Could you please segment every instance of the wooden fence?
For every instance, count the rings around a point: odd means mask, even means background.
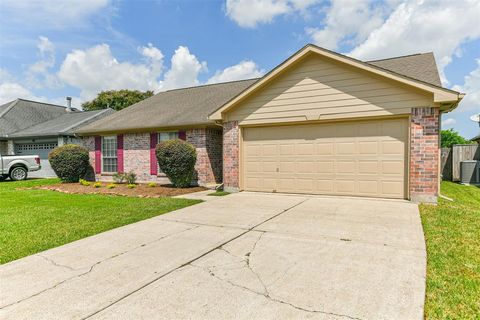
[[[466,160],[480,160],[480,145],[476,144],[469,145],[454,145],[450,148],[441,148],[441,166],[442,178],[445,180],[456,181],[460,181],[460,162]]]

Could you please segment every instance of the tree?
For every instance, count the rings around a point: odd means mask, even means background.
[[[454,129],[450,129],[446,130],[442,130],[441,133],[441,147],[450,147],[455,144],[472,144],[473,142],[462,137],[458,132],[453,130]]]
[[[143,92],[136,90],[125,90],[117,90],[103,91],[98,94],[96,98],[90,101],[83,103],[82,106],[83,109],[88,111],[93,110],[97,110],[109,108],[116,110],[120,110],[152,96],[154,91],[149,91]]]

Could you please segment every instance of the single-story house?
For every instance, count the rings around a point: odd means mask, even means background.
[[[79,127],[102,118],[114,112],[115,111],[110,109],[91,111],[81,111],[73,108],[57,105],[21,99],[17,99],[13,101],[0,106],[0,153],[5,155],[9,154],[28,155],[39,155],[41,159],[42,170],[33,173],[29,176],[42,177],[56,176],[48,161],[48,154],[56,147],[68,143],[78,143],[78,139],[75,137],[74,132]]]
[[[166,181],[155,159],[155,147],[159,141],[178,137],[196,146],[198,156],[196,167],[198,184],[205,185],[223,183],[225,189],[231,191],[243,190],[254,191],[358,196],[407,199],[417,201],[436,202],[439,190],[439,148],[440,114],[454,109],[463,97],[461,93],[442,87],[433,55],[429,53],[365,62],[312,45],[307,45],[261,78],[193,87],[163,92],[79,129],[77,133],[84,137],[84,145],[89,148],[97,179],[108,179],[113,172],[134,171],[141,181]]]

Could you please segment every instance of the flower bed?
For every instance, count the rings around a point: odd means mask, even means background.
[[[96,186],[92,185],[83,185],[79,183],[61,183],[57,184],[39,187],[40,189],[51,190],[65,193],[78,194],[107,194],[124,196],[141,197],[149,198],[168,197],[202,191],[207,190],[207,188],[201,187],[177,188],[173,187],[170,185],[161,185],[151,186],[147,184],[138,184],[133,186],[125,184],[116,184],[112,187],[112,183],[96,183]]]

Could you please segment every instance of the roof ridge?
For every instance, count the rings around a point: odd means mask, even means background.
[[[15,100],[19,100],[28,102],[32,102],[34,103],[48,105],[62,108],[66,109],[66,107],[61,105],[45,102],[43,102],[32,100],[22,98],[18,98]],[[79,109],[75,108],[73,109],[77,109],[77,110]]]
[[[7,113],[18,103],[18,99],[11,101],[4,111],[0,113],[0,118],[4,116]]]
[[[390,60],[398,59],[403,58],[416,56],[428,54],[433,54],[433,52],[429,51],[431,52],[418,53],[406,55],[392,57],[381,59],[370,60],[364,61],[368,63],[381,61]]]
[[[219,85],[232,83],[237,82],[249,81],[253,80],[257,80],[261,78],[262,77],[255,77],[257,78],[253,78],[238,80],[227,81],[223,82],[211,83],[202,84],[194,86],[185,87],[181,88],[177,88],[159,92],[158,93],[166,92],[170,92],[175,91],[188,89],[199,88],[203,87]]]

